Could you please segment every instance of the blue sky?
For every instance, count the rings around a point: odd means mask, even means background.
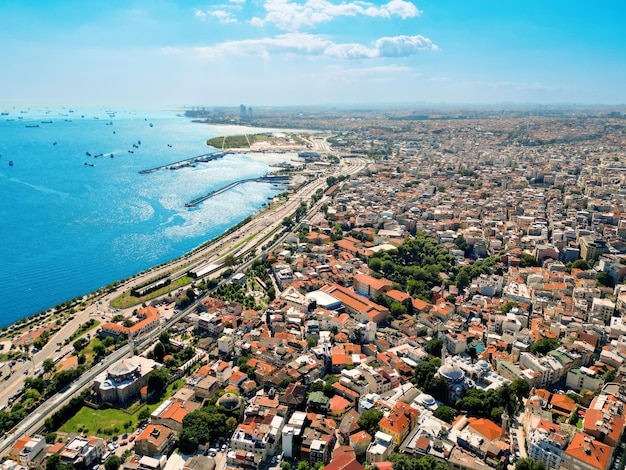
[[[626,1],[591,2],[551,0],[432,0],[428,1],[278,0],[169,1],[165,0],[0,0],[0,105],[175,107],[186,105],[286,105],[406,103],[626,103]]]

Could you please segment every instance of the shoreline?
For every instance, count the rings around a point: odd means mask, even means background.
[[[39,224],[32,223],[27,211],[15,212],[14,221],[5,227],[8,243],[6,253],[16,259],[4,267],[7,282],[4,287],[4,301],[0,310],[0,328],[3,337],[12,329],[21,329],[70,306],[77,308],[83,300],[142,273],[171,262],[218,238],[246,218],[253,215],[281,192],[280,188],[250,186],[195,212],[173,207],[175,193],[181,193],[183,203],[213,188],[213,179],[209,178],[210,184],[201,182],[203,172],[189,174],[193,191],[185,190],[187,176],[174,173],[170,176],[158,175],[159,181],[174,182],[163,203],[153,190],[145,196],[131,189],[122,193],[130,195],[125,213],[115,209],[111,201],[123,192],[110,190],[97,192],[103,194],[102,198],[92,197],[94,185],[90,186],[93,173],[89,173],[83,178],[83,150],[79,169],[72,168],[72,183],[87,192],[54,192],[56,185],[44,186],[39,181],[44,171],[55,171],[67,162],[46,157],[46,166],[39,165],[35,171],[24,173],[25,166],[16,163],[15,183],[25,195],[30,190],[39,200],[47,190],[54,203],[70,208],[68,194],[75,194],[81,208],[74,221],[70,216],[60,218],[59,222],[67,222],[70,229],[66,235],[59,229],[46,239],[50,244],[35,244],[27,241],[38,239]],[[147,133],[154,132],[147,128],[143,112],[126,119],[127,113],[118,112],[118,117],[124,122],[115,124],[129,129],[127,134],[143,140],[144,146],[157,147],[156,155],[161,149],[166,162],[171,152],[172,162],[179,155],[195,155],[195,146],[207,150],[206,139],[222,131],[228,134],[249,132],[249,128],[230,125],[229,129],[208,125],[196,126],[187,118],[161,113],[153,120],[156,127],[167,125],[165,137],[148,137],[134,131],[137,126]],[[240,173],[242,178],[261,176],[273,171],[272,162],[294,159],[296,155],[264,155],[250,151],[248,156],[237,155],[223,165],[227,170],[222,177],[219,171],[214,179],[218,182]],[[54,155],[65,151],[59,150],[64,143],[56,130],[52,134],[61,144],[53,147],[47,136],[38,136],[36,155]],[[91,149],[90,144],[83,145],[79,126],[63,124],[63,135],[76,147]],[[118,175],[127,162],[120,157],[106,161],[107,167],[102,170],[120,182]],[[106,133],[112,128],[105,126],[104,120],[92,120],[88,114],[83,122]],[[164,145],[177,130],[181,130],[180,144],[172,139],[174,151]],[[83,215],[84,207],[101,205],[104,210]],[[121,243],[127,240],[137,245],[136,257]],[[128,155],[128,163],[143,169],[139,157]],[[250,163],[251,172],[244,167],[238,169],[239,158]],[[103,229],[110,240],[116,240],[117,248],[104,240]],[[22,242],[10,243],[14,238],[18,240],[20,232],[27,235]],[[96,271],[89,267],[100,260],[102,268]],[[118,224],[112,217],[122,214],[125,220]],[[47,211],[42,210],[43,216],[37,220],[47,220]],[[86,233],[76,229],[81,224],[85,225]],[[38,166],[40,160],[32,160],[31,167]],[[84,248],[77,252],[74,238],[80,246]],[[93,240],[105,241],[99,248]],[[71,214],[74,210],[64,210],[61,214]],[[150,209],[156,216],[149,221]],[[148,179],[144,178],[140,184],[146,186]],[[27,231],[19,226],[35,227]],[[16,196],[16,200],[23,201],[27,198]],[[41,269],[35,262],[42,259]],[[103,230],[92,234],[96,227]],[[34,184],[34,192],[27,184]],[[72,147],[71,153],[80,153]],[[129,251],[132,257],[124,259]],[[197,165],[210,169],[209,165]]]

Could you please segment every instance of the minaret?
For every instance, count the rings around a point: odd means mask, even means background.
[[[133,358],[134,356],[134,339],[131,331],[129,334],[128,342],[130,350],[129,353],[129,358]]]
[[[502,429],[502,437],[506,437],[508,430],[508,426],[509,416],[506,410],[506,408],[501,416],[502,421],[501,425]]]

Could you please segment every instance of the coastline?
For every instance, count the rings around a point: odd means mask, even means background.
[[[85,304],[91,304],[98,301],[120,287],[140,279],[144,279],[156,276],[156,272],[168,271],[180,266],[184,263],[192,264],[208,252],[217,250],[214,245],[254,220],[272,208],[265,204],[253,213],[238,221],[216,236],[208,239],[190,250],[177,257],[145,269],[125,278],[120,279],[79,296],[64,301],[40,311],[19,319],[0,328],[0,341],[6,341],[7,337],[17,335],[22,329],[38,327],[43,323],[55,319],[69,311],[82,311],[89,307]],[[287,147],[272,145],[261,149],[228,149],[229,153],[271,154],[286,153],[296,153],[304,148],[303,145]],[[242,129],[240,125],[231,125],[227,127]],[[293,132],[282,128],[280,132]],[[110,298],[109,303],[115,299]]]
[[[230,134],[250,131],[233,126],[228,129],[196,124],[185,118],[171,116],[118,113],[118,120],[94,119],[87,112],[82,120],[78,110],[69,124],[56,116],[54,123],[29,133],[22,124],[14,123],[16,134],[0,146],[5,159],[0,175],[6,183],[0,193],[9,208],[1,232],[4,244],[3,254],[6,258],[0,277],[3,281],[0,309],[0,327],[6,328],[19,322],[22,326],[43,313],[66,304],[177,258],[216,238],[259,209],[281,190],[270,185],[251,182],[191,210],[184,206],[189,201],[238,179],[258,178],[274,170],[271,165],[294,158],[290,155],[236,154],[216,163],[200,164],[195,168],[139,175],[139,171],[207,152],[206,140],[220,132]],[[84,167],[86,150],[91,153],[95,169]],[[115,152],[115,158],[96,158],[102,153]],[[9,156],[15,163],[14,167],[7,166]],[[30,119],[40,119],[29,111]],[[131,147],[140,140],[139,149]],[[134,149],[134,154],[127,153],[126,148]]]

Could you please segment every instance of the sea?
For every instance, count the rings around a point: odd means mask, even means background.
[[[241,184],[192,208],[184,207],[187,202],[237,180],[262,176],[274,170],[270,165],[297,159],[296,154],[229,154],[213,161],[175,170],[162,169],[145,175],[139,172],[218,150],[205,144],[209,137],[268,131],[236,126],[216,126],[193,122],[176,111],[147,112],[110,110],[65,109],[14,109],[3,111],[0,119],[0,326],[4,326],[181,256],[217,236],[260,209],[284,189],[267,183],[251,182]]]

